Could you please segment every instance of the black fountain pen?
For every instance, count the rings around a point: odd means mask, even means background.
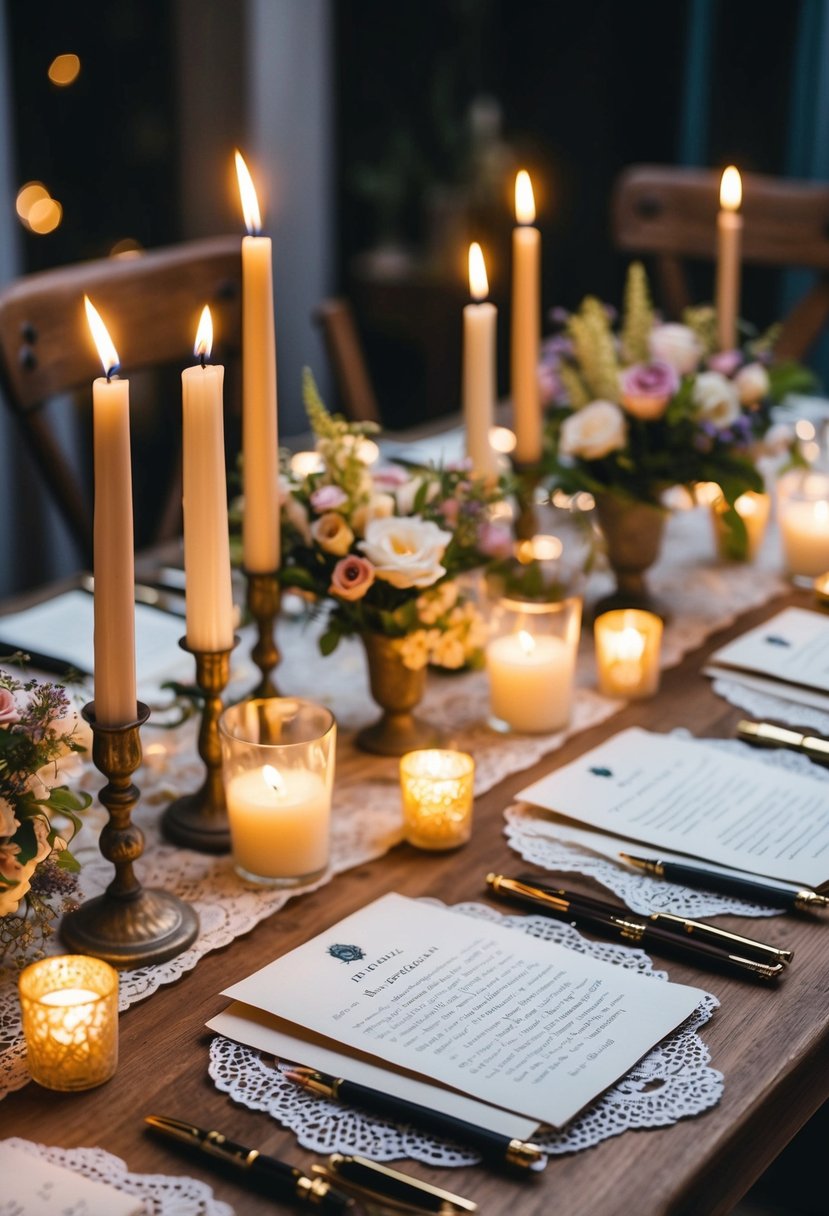
[[[272,1157],[229,1140],[221,1132],[205,1130],[182,1120],[164,1116],[150,1115],[145,1117],[145,1122],[151,1129],[238,1169],[271,1198],[315,1207],[321,1212],[332,1216],[357,1210],[353,1199],[334,1188],[326,1178],[308,1176],[299,1169]]]
[[[679,862],[645,858],[620,852],[620,858],[636,869],[694,889],[702,889],[732,896],[765,905],[800,911],[829,909],[829,897],[814,890],[779,887],[754,878],[742,877]]]
[[[308,1067],[295,1067],[283,1074],[304,1088],[324,1097],[352,1104],[388,1117],[395,1121],[420,1127],[476,1149],[485,1154],[492,1154],[505,1163],[523,1170],[537,1172],[543,1170],[548,1162],[542,1149],[530,1142],[521,1141],[432,1109],[342,1078],[333,1077]]]
[[[680,937],[688,937],[697,943],[704,942],[723,950],[740,953],[750,958],[756,958],[764,962],[790,964],[793,958],[793,951],[786,949],[693,919],[666,912],[635,913],[625,906],[555,887],[543,881],[533,874],[518,874],[518,881],[537,888],[559,898],[569,900],[574,908],[583,907],[616,916],[636,917]]]
[[[603,912],[576,901],[555,896],[542,889],[501,875],[489,874],[486,882],[495,893],[524,903],[529,903],[558,918],[606,937],[616,938],[628,944],[634,944],[661,954],[673,954],[702,966],[706,965],[748,975],[762,981],[774,981],[787,969],[783,962],[763,962],[705,943],[686,939],[673,932],[641,920],[624,910],[619,913]]]

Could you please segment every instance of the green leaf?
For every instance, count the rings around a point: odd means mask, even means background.
[[[338,623],[332,622],[324,633],[319,637],[319,649],[322,655],[326,657],[333,653],[339,644],[342,636],[342,632]]]

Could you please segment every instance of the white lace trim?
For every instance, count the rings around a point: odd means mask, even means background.
[[[264,1112],[295,1133],[301,1147],[320,1153],[359,1153],[381,1160],[408,1158],[436,1166],[461,1166],[480,1161],[478,1154],[426,1134],[310,1094],[283,1077],[282,1062],[270,1062],[257,1051],[219,1035],[211,1042],[209,1072],[217,1087],[242,1105]],[[665,1126],[706,1111],[720,1100],[723,1089],[723,1075],[709,1066],[710,1053],[697,1032],[718,1007],[718,1000],[708,993],[696,1012],[674,1033],[657,1046],[609,1091],[561,1131],[542,1130],[532,1139],[552,1155],[586,1149],[626,1130]],[[504,916],[483,904],[469,903],[455,906],[459,913],[502,924],[659,981],[667,980],[666,972],[654,970],[650,959],[643,951],[612,943],[587,941],[572,926],[540,916]]]
[[[119,1191],[135,1196],[143,1201],[146,1216],[234,1216],[234,1209],[227,1203],[216,1198],[208,1184],[190,1177],[131,1173],[123,1160],[97,1147],[84,1147],[69,1149],[47,1146],[13,1136],[4,1142],[10,1146],[81,1175],[90,1180],[110,1185]]]
[[[121,973],[121,1008],[126,1008],[192,969],[204,954],[228,944],[277,911],[297,892],[273,891],[247,885],[237,877],[228,858],[200,854],[172,846],[161,838],[158,826],[160,811],[172,798],[200,787],[203,771],[195,749],[195,723],[191,721],[175,731],[159,730],[160,713],[142,730],[144,764],[136,779],[142,793],[135,817],[145,834],[145,852],[136,868],[143,884],[170,890],[194,904],[201,921],[200,937],[191,949],[164,964]],[[663,664],[669,667],[740,613],[767,600],[784,586],[774,572],[750,566],[710,566],[713,544],[707,512],[689,510],[669,519],[662,559],[648,577],[653,591],[673,615],[664,636]],[[585,629],[579,656],[572,721],[566,732],[539,736],[499,735],[486,724],[488,693],[485,673],[431,676],[420,712],[446,730],[458,747],[475,755],[476,791],[479,795],[510,775],[530,767],[575,734],[612,717],[625,703],[602,697],[595,689],[595,664],[590,630]],[[374,719],[378,712],[368,692],[362,645],[353,639],[342,644],[334,656],[324,660],[318,653],[315,630],[287,617],[279,623],[279,636],[283,657],[278,673],[280,687],[332,706],[347,748],[350,733]],[[313,887],[323,886],[336,874],[383,855],[402,838],[396,762],[363,755],[360,780],[336,785],[330,870]],[[0,1098],[28,1082],[14,974],[0,972]],[[98,804],[86,814],[87,825],[73,848],[83,865],[81,880],[86,897],[101,893],[113,873],[98,851],[98,834],[106,816]],[[234,676],[229,695],[240,695],[254,684],[256,673],[249,660],[251,637],[247,632],[234,654]],[[608,575],[596,574],[590,584],[590,601],[611,589]],[[103,780],[90,766],[83,783],[90,791],[99,789]],[[62,947],[56,939],[49,948],[57,954]]]

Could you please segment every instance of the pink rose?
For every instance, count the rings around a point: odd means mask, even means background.
[[[440,512],[447,524],[451,527],[457,526],[460,507],[459,501],[453,497],[444,501],[439,508]]]
[[[8,688],[0,688],[0,724],[10,725],[20,722],[20,714],[18,706],[13,693]]]
[[[730,350],[713,353],[706,362],[710,370],[718,372],[724,376],[731,378],[743,362],[743,356],[739,350]]]
[[[620,380],[622,405],[629,414],[641,420],[656,420],[662,416],[671,398],[679,389],[679,376],[674,367],[663,361],[654,361],[648,364],[637,364],[628,368],[623,372]]]
[[[356,555],[350,555],[338,561],[333,570],[329,593],[341,599],[352,602],[361,599],[367,592],[375,580],[375,569],[368,560]]]
[[[336,510],[347,502],[348,495],[338,486],[334,485],[325,485],[316,489],[310,496],[310,501],[313,508],[318,514]]]
[[[411,476],[410,472],[399,465],[386,465],[373,470],[371,475],[375,490],[392,491],[404,485],[409,481]]]
[[[493,558],[502,558],[510,555],[513,547],[512,530],[504,523],[496,521],[486,521],[479,527],[477,540],[479,549],[487,556]]]

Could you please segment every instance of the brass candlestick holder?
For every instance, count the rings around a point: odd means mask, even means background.
[[[108,780],[98,797],[109,813],[109,821],[101,831],[100,851],[115,867],[115,877],[104,893],[64,916],[59,934],[70,951],[99,957],[116,966],[132,968],[161,962],[181,953],[195,941],[199,927],[198,916],[187,903],[164,890],[143,888],[132,867],[143,851],[144,834],[130,820],[140,792],[130,779],[141,762],[140,728],[149,716],[149,708],[139,701],[136,720],[120,726],[104,726],[96,721],[93,701],[81,711],[93,732],[92,756],[95,766]]]
[[[515,524],[515,531],[517,540],[529,540],[539,532],[539,526],[535,492],[542,479],[543,471],[540,464],[525,463],[513,461],[513,469],[517,483],[516,494],[518,513]]]
[[[246,571],[247,585],[247,607],[257,626],[258,638],[251,652],[253,660],[261,673],[261,679],[251,695],[260,699],[280,695],[271,674],[281,658],[275,639],[275,623],[280,611],[281,599],[281,589],[276,572],[260,573]]]
[[[180,640],[181,648],[193,654],[196,662],[196,683],[205,696],[198,739],[198,752],[206,767],[205,780],[197,792],[178,798],[169,805],[162,816],[162,828],[166,836],[175,843],[203,852],[221,853],[230,851],[230,836],[222,774],[222,760],[217,721],[223,709],[222,694],[229,680],[231,649],[212,651],[198,650],[189,646],[185,637]]]

